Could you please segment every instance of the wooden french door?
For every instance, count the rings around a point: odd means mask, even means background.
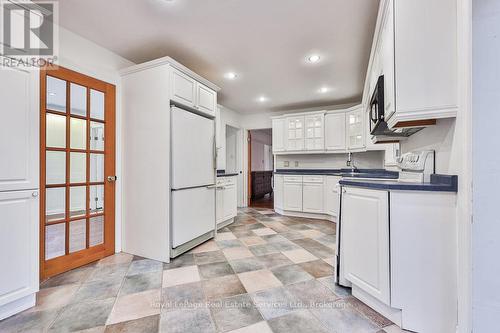
[[[40,129],[41,136],[40,161],[40,276],[44,279],[97,260],[114,253],[115,183],[115,86],[58,66],[57,70],[46,68],[41,70],[40,81],[41,114]]]

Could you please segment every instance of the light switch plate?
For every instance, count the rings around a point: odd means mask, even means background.
[[[284,161],[284,167],[289,167],[290,166],[290,162],[288,161]]]
[[[295,167],[298,167],[299,166],[299,162],[297,161],[295,161]]]

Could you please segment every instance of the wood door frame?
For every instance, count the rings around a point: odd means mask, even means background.
[[[108,83],[60,66],[53,68],[47,66],[40,69],[40,228],[39,233],[40,241],[39,256],[41,281],[68,270],[73,269],[98,260],[115,253],[115,207],[116,183],[106,181],[107,175],[116,175],[116,89],[115,85]],[[103,92],[105,96],[105,112],[104,121],[97,121],[105,124],[104,169],[104,210],[102,214],[92,214],[91,217],[100,216],[106,216],[103,223],[104,243],[93,247],[89,248],[89,215],[85,214],[86,222],[86,249],[69,254],[69,222],[76,220],[81,220],[82,216],[73,219],[65,213],[65,245],[67,254],[45,261],[45,234],[46,218],[45,205],[46,201],[45,189],[51,186],[46,186],[46,114],[58,114],[56,110],[47,112],[46,105],[46,81],[48,75],[67,81],[66,94],[66,112],[60,114],[66,116],[66,148],[59,149],[49,148],[53,151],[64,151],[66,155],[66,178],[69,173],[69,165],[68,161],[70,153],[69,140],[69,122],[71,117],[87,120],[87,124],[95,119],[90,118],[90,88]],[[87,87],[87,117],[70,115],[70,86],[69,81]],[[89,193],[90,177],[89,157],[86,164],[87,181],[79,185],[86,185],[86,209],[89,209]],[[87,126],[87,148],[80,151],[90,155],[90,126]],[[65,212],[69,211],[69,196],[66,192],[65,198],[66,202]],[[106,200],[106,193],[112,194]],[[66,181],[65,186],[70,186]],[[106,223],[107,220],[112,222]]]
[[[252,162],[252,139],[251,130],[247,130],[248,136],[247,135],[248,150],[248,156],[247,160],[248,164],[247,166],[248,170],[248,180],[247,197],[248,195],[247,202],[247,206],[251,208],[252,202],[252,166],[251,168]]]

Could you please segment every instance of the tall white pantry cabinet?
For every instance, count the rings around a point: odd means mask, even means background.
[[[34,306],[39,285],[39,72],[35,70],[12,69],[0,66],[0,100],[2,104],[0,111],[0,244],[0,267],[2,267],[0,277],[0,320]]]

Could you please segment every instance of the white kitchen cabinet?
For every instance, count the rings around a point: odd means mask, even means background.
[[[302,212],[303,208],[303,191],[302,176],[284,176],[283,195],[283,202],[284,210],[299,212]]]
[[[283,210],[284,208],[284,196],[283,198],[284,192],[284,180],[283,175],[281,175],[275,174],[273,177],[274,181],[274,185],[273,189],[274,195],[274,208],[276,209]]]
[[[216,205],[216,220],[219,228],[220,228],[226,225],[237,215],[237,186],[236,175],[231,177],[219,177],[217,180]]]
[[[325,213],[329,215],[338,217],[340,205],[340,186],[339,188],[338,183],[342,177],[334,176],[325,176],[324,197],[324,207]]]
[[[195,108],[204,113],[215,117],[217,105],[217,94],[215,91],[200,83],[196,83],[196,103]]]
[[[182,104],[193,108],[196,104],[196,80],[176,69],[172,69],[171,80],[171,99]]]
[[[208,87],[200,82],[179,70],[172,67],[171,76],[171,99],[174,101],[186,106],[196,109],[203,113],[213,117],[216,117],[217,99],[217,92]]]
[[[324,135],[325,137],[325,149],[328,151],[333,151],[344,152],[346,149],[346,117],[345,112],[337,112],[333,113],[326,113],[324,123],[325,131]]]
[[[371,53],[368,73],[363,96],[363,104],[367,105],[373,92],[374,84],[379,75],[384,74],[385,118],[390,128],[401,128],[419,123],[423,126],[432,124],[435,119],[455,117],[458,111],[457,78],[458,74],[457,57],[457,2],[453,0],[440,0],[405,1],[381,0],[379,7],[379,14]]]
[[[38,290],[39,284],[39,213],[39,203],[38,190],[0,192],[0,254],[0,265],[2,269],[0,276],[0,320],[35,305],[35,294]]]
[[[320,214],[324,213],[324,176],[303,176],[303,204],[302,211],[306,213],[315,213]]]
[[[286,135],[285,126],[286,120],[283,118],[279,118],[275,119],[272,119],[272,144],[273,152],[281,152],[285,151],[286,147],[285,144],[286,138],[285,133]]]
[[[0,111],[0,149],[2,162],[0,164],[0,192],[5,191],[29,189],[35,189],[39,187],[39,102],[38,71],[29,71],[21,69],[15,69],[0,67],[0,100],[2,104]],[[0,57],[0,61],[4,58]]]
[[[300,116],[296,117],[290,117],[286,118],[287,131],[287,135],[286,150],[289,151],[300,151],[304,150],[304,120],[305,120],[304,116]]]
[[[226,185],[223,191],[223,204],[224,220],[228,220],[236,217],[237,213],[237,198],[236,183],[236,179],[232,179],[231,182]]]
[[[320,114],[309,115],[304,117],[305,125],[305,151],[319,151],[324,150],[324,113]]]
[[[389,193],[385,191],[370,190],[366,189],[344,187],[342,191],[341,234],[342,245],[341,262],[344,272],[344,277],[354,285],[386,305],[390,305],[389,221]]]
[[[224,214],[225,216],[224,207],[224,196],[223,191],[224,193],[224,188],[218,184],[216,191],[216,218],[217,224],[218,224],[224,221]]]
[[[348,149],[352,151],[361,150],[365,148],[365,119],[365,113],[361,107],[358,107],[351,110],[346,113],[346,119],[347,141]]]
[[[393,115],[396,109],[395,96],[395,67],[394,44],[394,0],[388,0],[387,14],[382,24],[381,40],[380,45],[380,57],[381,69],[384,76],[384,109],[385,118],[388,119]]]

